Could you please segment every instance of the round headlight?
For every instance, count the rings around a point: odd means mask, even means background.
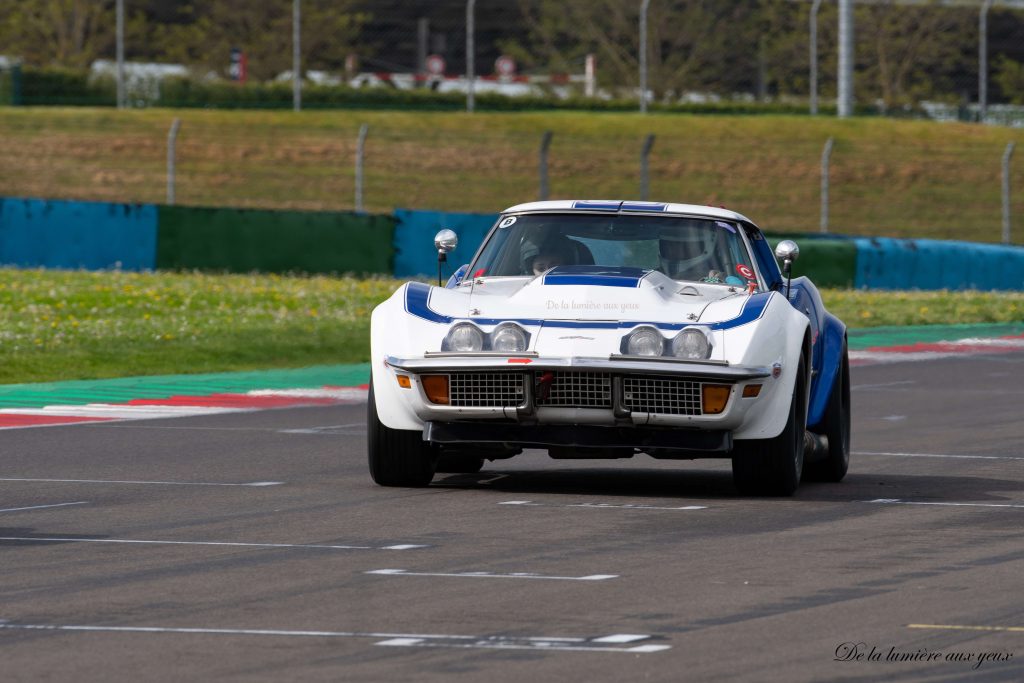
[[[491,334],[491,349],[496,352],[509,353],[515,353],[525,351],[527,347],[527,334],[522,328],[513,323],[505,323],[498,326]]]
[[[628,335],[626,342],[626,352],[629,355],[642,356],[662,356],[664,348],[664,338],[658,330],[652,327],[640,327]]]
[[[682,330],[671,342],[671,349],[674,356],[681,358],[698,360],[707,359],[710,355],[712,347],[710,340],[706,332],[699,328],[690,327]]]
[[[477,352],[483,350],[484,335],[482,331],[474,325],[469,323],[461,323],[452,327],[444,341],[443,350],[455,352]]]

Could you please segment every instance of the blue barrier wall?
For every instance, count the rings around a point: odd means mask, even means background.
[[[71,201],[0,198],[0,264],[27,267],[42,267],[72,269],[111,269],[138,270],[153,269],[155,264],[157,227],[157,211],[154,205],[115,204]]]
[[[857,254],[855,287],[862,288],[904,290],[914,289],[931,290],[943,289],[956,290],[1024,290],[1024,247],[921,239],[917,240],[882,238],[856,238]]]
[[[443,212],[397,209],[394,214],[398,221],[394,232],[394,276],[400,278],[422,275],[437,276],[437,253],[433,247],[434,236],[442,228],[452,229],[459,237],[458,247],[449,257],[444,274],[446,280],[460,265],[470,261],[482,242],[486,234],[496,221],[498,214],[447,213]]]

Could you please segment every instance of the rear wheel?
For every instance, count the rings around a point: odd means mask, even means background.
[[[844,340],[842,350],[841,363],[838,375],[830,396],[825,415],[825,432],[828,442],[828,453],[825,459],[808,464],[804,472],[804,481],[840,482],[848,471],[850,450],[850,427],[851,421],[849,367],[847,344]]]
[[[806,426],[807,379],[805,360],[801,358],[798,368],[786,424],[781,433],[773,439],[742,441],[735,444],[732,462],[733,481],[736,487],[742,495],[790,496],[794,493],[801,479],[804,456],[804,433]]]
[[[371,476],[376,483],[383,486],[422,487],[427,486],[433,478],[436,458],[436,449],[423,440],[423,433],[418,430],[399,430],[388,428],[380,422],[377,411],[373,386],[371,378],[368,400],[368,460]]]

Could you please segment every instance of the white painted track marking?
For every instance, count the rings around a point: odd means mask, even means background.
[[[921,629],[956,630],[981,631],[991,631],[998,632],[1002,631],[1009,632],[1024,632],[1024,626],[990,626],[968,625],[953,625],[931,624],[908,624],[906,628]]]
[[[897,386],[917,384],[915,380],[904,380],[902,381],[898,381],[883,383],[871,384],[853,385],[850,390],[860,390],[883,389]]]
[[[292,544],[192,541],[139,540],[133,539],[98,539],[76,538],[46,537],[0,537],[0,541],[17,541],[46,543],[51,542],[109,543],[116,544],[188,545],[195,546],[257,547],[262,548],[332,549],[355,550],[403,550],[425,548],[429,546],[423,545],[404,544],[385,546],[366,546],[344,545],[314,544]]]
[[[485,572],[466,572],[452,573],[430,572],[413,572],[402,569],[379,569],[364,572],[364,574],[397,576],[442,577],[465,578],[496,578],[519,579],[575,581],[598,581],[618,578],[618,575],[611,575],[599,574],[577,577],[543,575],[525,572],[504,574]]]
[[[110,404],[87,404],[85,405],[57,405],[40,408],[11,408],[3,409],[3,414],[22,415],[50,415],[64,417],[91,417],[117,419],[156,419],[172,417],[184,417],[256,411],[258,408],[230,408],[199,406],[151,405],[137,406]]]
[[[78,505],[88,504],[88,501],[79,501],[77,502],[72,502],[56,504],[50,504],[16,508],[0,509],[0,513],[5,512],[11,512],[42,509],[51,508],[55,508]]]
[[[564,504],[550,503],[541,503],[530,501],[504,501],[497,504],[500,505],[512,505],[528,507],[552,507],[575,508],[620,509],[643,510],[655,510],[686,511],[707,509],[707,506],[700,506],[694,505],[674,507],[667,507],[639,504],[619,504],[597,503]]]
[[[921,505],[934,506],[967,507],[1006,508],[1019,508],[1024,509],[1024,504],[999,504],[977,503],[945,502],[910,501],[898,499],[877,499],[868,501],[859,501],[861,502],[877,504]]]
[[[671,645],[657,644],[636,645],[628,647],[614,647],[615,644],[630,643],[651,638],[645,635],[619,634],[590,639],[557,637],[487,636],[437,634],[414,634],[336,631],[297,631],[289,630],[165,627],[77,625],[21,624],[0,620],[0,629],[74,632],[154,634],[273,636],[282,637],[384,639],[374,644],[382,646],[474,648],[478,649],[597,652],[613,652],[638,654],[658,652],[671,649]]]
[[[1024,457],[1018,456],[994,455],[943,454],[917,453],[893,452],[872,452],[856,451],[852,455],[865,456],[886,456],[920,458],[938,458],[961,459],[1003,460],[1024,460]]]
[[[159,485],[188,486],[217,486],[240,487],[266,487],[282,485],[286,482],[267,481],[263,482],[233,483],[187,482],[153,481],[119,480],[63,479],[39,478],[0,478],[0,481],[13,482],[38,482],[61,483],[81,483],[114,484]]]

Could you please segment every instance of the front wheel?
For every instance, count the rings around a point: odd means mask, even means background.
[[[436,456],[436,449],[423,440],[422,432],[413,430],[399,430],[388,428],[380,422],[377,411],[373,386],[371,378],[368,400],[367,424],[368,430],[368,460],[371,477],[380,486],[423,487],[428,485],[434,476]]]
[[[806,424],[807,383],[805,362],[802,357],[798,367],[786,425],[781,433],[773,439],[741,441],[735,443],[732,460],[733,483],[742,495],[792,496],[801,480],[804,456],[804,435]]]
[[[839,482],[844,478],[848,470],[850,453],[850,427],[851,423],[849,366],[847,346],[845,340],[842,347],[841,365],[827,405],[825,417],[825,433],[828,443],[828,454],[823,460],[808,463],[804,473],[804,481]]]

